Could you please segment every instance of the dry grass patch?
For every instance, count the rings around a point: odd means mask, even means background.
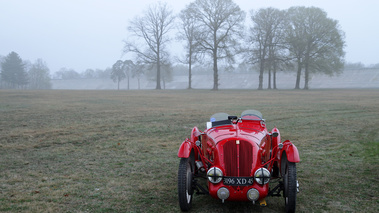
[[[193,126],[203,129],[211,114],[220,111],[238,115],[245,109],[254,108],[262,112],[270,128],[278,126],[282,134],[282,139],[291,139],[299,149],[301,160],[297,167],[301,190],[298,196],[298,212],[347,212],[351,211],[378,212],[379,170],[379,136],[377,130],[379,123],[379,90],[326,90],[304,91],[272,91],[224,90],[216,92],[204,90],[178,91],[0,91],[0,211],[9,212],[178,212],[176,181],[179,160],[176,155],[181,142],[188,137]],[[268,206],[264,208],[248,203],[222,202],[206,196],[194,196],[194,212],[283,212],[284,198],[267,198]]]

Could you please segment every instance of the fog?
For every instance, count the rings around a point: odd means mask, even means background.
[[[345,70],[343,73],[336,76],[320,75],[313,75],[310,84],[310,89],[323,89],[327,88],[342,89],[348,89],[379,88],[379,69]],[[58,79],[52,80],[52,89],[75,90],[117,90],[117,83],[113,82],[110,78],[99,78],[93,79],[74,79],[60,80]],[[219,75],[220,81],[219,89],[257,89],[259,72],[250,72],[248,73],[223,73]],[[209,73],[198,73],[192,76],[192,88],[197,89],[212,89],[212,84],[208,82],[213,82],[213,76]],[[293,89],[295,86],[295,73],[289,72],[278,72],[277,77],[277,89]],[[188,89],[188,76],[184,75],[174,75],[171,80],[162,85],[165,89]],[[134,78],[130,82],[130,90],[143,89],[155,89],[156,83],[155,81],[149,81],[144,77],[140,79],[140,85],[138,88],[138,80]],[[120,90],[126,90],[128,85],[127,81],[125,80],[120,82]],[[264,88],[267,88],[267,80],[265,79],[263,83]]]
[[[37,0],[30,1],[24,0],[0,0],[0,24],[1,28],[0,39],[0,56],[5,56],[12,51],[17,52],[23,60],[28,60],[32,62],[41,57],[46,62],[52,74],[63,67],[75,69],[79,73],[89,68],[96,69],[104,69],[111,66],[119,59],[125,60],[128,56],[122,54],[123,40],[127,38],[127,27],[130,20],[137,15],[145,11],[149,4],[157,2],[153,0],[142,0],[136,1],[114,0],[110,1],[100,0],[67,0],[63,1]],[[319,7],[326,11],[329,17],[338,21],[346,36],[346,62],[361,62],[367,65],[379,63],[377,52],[379,48],[379,29],[376,22],[379,18],[377,10],[379,6],[379,1],[373,0],[362,1],[322,0],[233,0],[249,15],[248,11],[268,7],[274,7],[280,9],[286,9],[292,6],[312,6]],[[163,0],[177,13],[192,1]],[[181,49],[177,42],[172,44],[172,55],[180,55]]]

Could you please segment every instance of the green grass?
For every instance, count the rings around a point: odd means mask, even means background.
[[[181,143],[190,133],[193,126],[198,126],[202,131],[211,114],[221,112],[238,115],[244,110],[254,108],[262,112],[270,129],[276,126],[281,130],[282,140],[289,139],[299,148],[301,160],[297,167],[301,191],[298,195],[297,212],[379,212],[379,197],[379,89],[367,90],[260,91],[250,90],[224,90],[216,92],[207,90],[153,91],[0,91],[0,211],[5,212],[179,212],[176,183],[178,164],[177,151]],[[282,197],[271,197],[266,199],[268,207],[261,207],[250,203],[228,202],[224,204],[208,196],[195,196],[193,203],[193,212],[284,212],[284,202]]]

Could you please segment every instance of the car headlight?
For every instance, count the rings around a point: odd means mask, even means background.
[[[225,199],[226,200],[229,196],[229,194],[230,194],[228,189],[224,187],[221,187],[217,192],[217,196],[220,197],[218,198],[222,200],[223,203]]]
[[[213,167],[209,169],[207,173],[208,180],[212,183],[217,183],[221,182],[223,175],[222,171],[220,171],[222,170],[216,167]]]
[[[249,200],[254,202],[258,200],[259,196],[259,191],[257,189],[253,188],[251,188],[247,193],[247,197]]]
[[[254,178],[257,183],[263,185],[263,184],[267,184],[270,180],[270,172],[265,168],[260,168],[258,169],[257,169],[254,175]]]

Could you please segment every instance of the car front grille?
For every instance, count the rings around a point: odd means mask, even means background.
[[[253,148],[251,144],[249,142],[245,141],[240,141],[238,145],[234,139],[233,141],[229,141],[225,143],[223,147],[224,153],[225,176],[235,176],[233,177],[241,176],[241,177],[245,176],[250,176],[252,167],[253,159],[252,152],[253,154]]]

